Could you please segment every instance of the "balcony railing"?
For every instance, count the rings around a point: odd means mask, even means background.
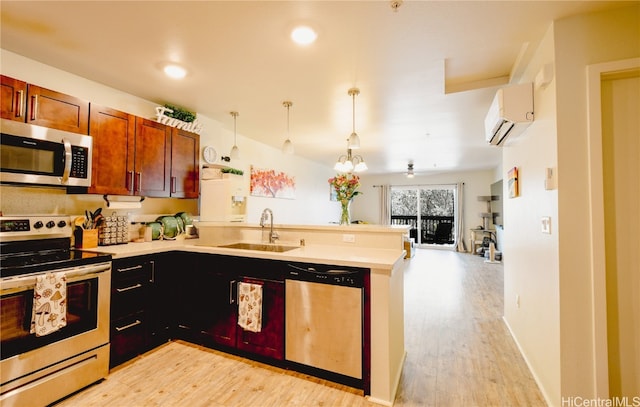
[[[454,232],[453,228],[454,220],[454,216],[438,216],[424,215],[420,217],[420,223],[418,226],[418,219],[417,215],[391,215],[391,225],[410,225],[410,237],[414,238],[417,243],[444,244],[454,244]],[[420,238],[418,241],[418,231],[420,231]],[[441,224],[447,224],[442,226],[438,227]]]

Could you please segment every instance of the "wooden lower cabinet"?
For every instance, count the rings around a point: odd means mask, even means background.
[[[174,338],[251,357],[284,360],[284,283],[275,272],[279,262],[225,256],[179,252],[169,252],[161,254],[114,260],[112,275],[111,318],[111,368],[118,365],[169,340]],[[246,331],[238,326],[238,283],[241,281],[262,285],[263,307],[261,332]]]
[[[236,338],[236,346],[240,350],[255,354],[280,360],[284,360],[284,334],[285,330],[284,323],[284,282],[280,281],[269,281],[251,278],[243,278],[242,280],[246,282],[262,285],[263,306],[262,326],[260,332],[256,333],[238,327]]]
[[[110,352],[110,367],[116,366],[148,350],[147,332],[149,323],[147,310],[153,270],[149,261],[142,257],[135,257],[122,260],[114,260],[112,267],[111,297]]]
[[[178,311],[178,335],[181,339],[188,340],[207,346],[239,351],[248,354],[280,360],[284,360],[284,282],[259,276],[267,263],[255,260],[213,255],[199,255],[195,262],[195,269],[188,278],[179,283],[180,307]],[[238,326],[238,284],[241,280],[262,285],[263,297],[263,316],[261,332],[246,331]],[[250,273],[252,269],[257,272]]]
[[[149,327],[147,333],[147,339],[149,347],[156,347],[168,341],[173,338],[176,324],[176,304],[175,289],[174,285],[177,273],[184,269],[192,269],[190,255],[183,252],[169,252],[151,256],[148,261],[151,265],[152,273],[148,305],[146,310],[148,314]]]

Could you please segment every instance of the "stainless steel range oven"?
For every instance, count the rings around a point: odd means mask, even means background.
[[[71,229],[66,216],[40,216],[36,217],[0,217],[0,406],[45,406],[108,375],[109,352],[109,306],[111,263],[111,255],[75,250],[70,248]],[[59,300],[52,305],[40,306],[42,299],[41,285],[37,289],[35,284],[54,277],[60,277],[64,285],[63,294],[52,295],[45,290],[43,295]],[[53,320],[65,319],[65,325],[52,332],[34,332],[34,327],[48,323]]]

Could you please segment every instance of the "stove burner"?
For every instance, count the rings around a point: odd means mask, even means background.
[[[111,260],[111,255],[100,253],[70,249],[70,238],[56,238],[25,241],[5,242],[0,243],[0,278],[8,277],[58,269],[102,262]]]

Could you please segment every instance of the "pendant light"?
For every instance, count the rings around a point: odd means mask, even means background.
[[[239,159],[239,149],[236,144],[236,136],[237,138],[236,129],[236,119],[239,114],[238,112],[233,111],[229,113],[233,116],[234,120],[234,144],[231,150],[230,154],[230,158],[233,159]]]
[[[347,148],[347,154],[339,157],[334,167],[337,172],[344,173],[361,172],[367,170],[368,168],[362,156],[352,154],[352,149],[360,148],[360,140],[355,130],[355,96],[359,94],[359,88],[350,88],[348,94],[352,96],[353,104],[353,126],[351,135],[347,140],[348,143]]]
[[[290,139],[289,124],[289,110],[293,103],[290,101],[285,101],[281,104],[287,109],[287,138],[284,143],[282,149],[283,153],[291,155],[292,154],[294,154],[294,147]]]

